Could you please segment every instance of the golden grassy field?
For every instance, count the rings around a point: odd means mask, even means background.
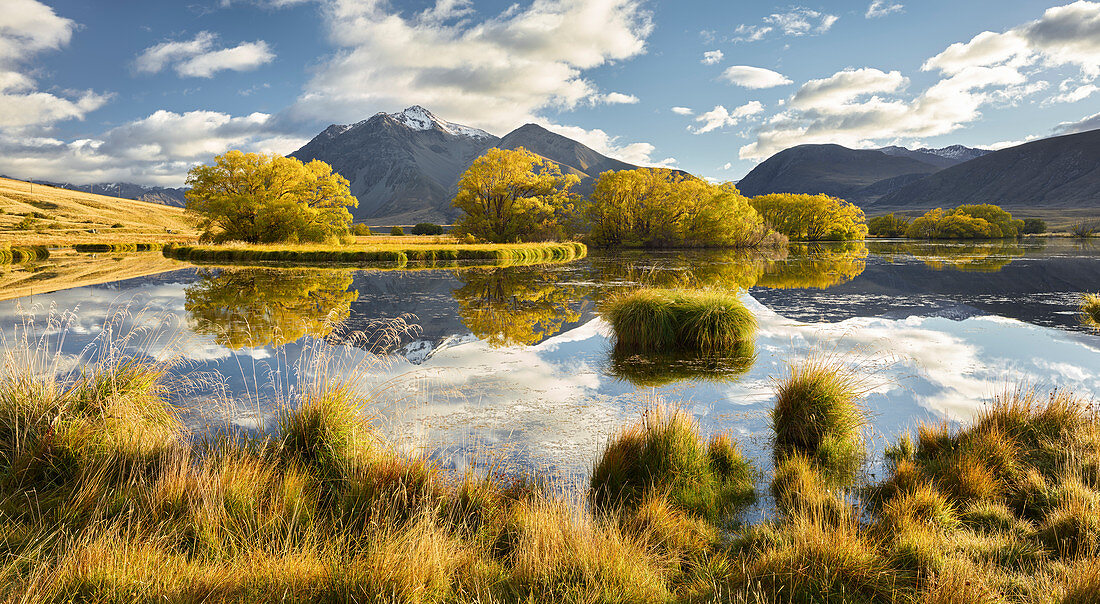
[[[54,245],[67,245],[92,242],[131,242],[137,240],[161,242],[176,241],[181,242],[197,240],[198,231],[181,209],[154,203],[99,195],[0,178],[0,241],[13,244]]]

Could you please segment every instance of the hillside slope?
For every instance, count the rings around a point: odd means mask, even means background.
[[[1035,208],[1065,209],[1070,208],[1100,208],[1100,130],[1043,139],[997,151],[946,169],[901,188],[879,199],[873,206],[876,213],[893,209],[912,210],[925,210],[937,207],[950,207],[966,203],[994,203],[1010,209]]]
[[[747,197],[770,193],[822,193],[843,198],[856,203],[868,202],[872,197],[860,191],[880,181],[917,174],[929,174],[938,170],[939,166],[910,157],[888,154],[878,150],[865,150],[851,149],[836,144],[800,145],[777,153],[757,166],[738,182],[738,187]]]
[[[0,241],[97,241],[110,239],[152,241],[195,238],[199,234],[182,209],[156,203],[111,197],[4,178],[0,180]],[[19,228],[25,221],[30,228]]]

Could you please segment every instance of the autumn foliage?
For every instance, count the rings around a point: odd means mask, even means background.
[[[816,195],[781,193],[752,197],[751,204],[771,228],[793,240],[808,241],[835,241],[865,239],[868,232],[865,215],[860,208],[842,199],[822,194]]]

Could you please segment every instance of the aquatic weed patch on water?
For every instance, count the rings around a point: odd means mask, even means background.
[[[233,245],[165,246],[164,255],[178,259],[203,263],[276,262],[305,263],[383,263],[399,265],[446,265],[463,261],[487,261],[504,264],[531,264],[555,262],[566,262],[585,257],[588,249],[580,242],[559,243],[499,244],[460,244],[438,243],[405,245],[394,243],[375,245],[324,246],[308,245]]]
[[[751,340],[757,326],[756,319],[740,299],[737,293],[711,289],[675,289],[641,288],[608,301],[601,311],[614,330],[617,350],[646,353],[684,350],[707,354],[718,354],[735,352],[738,346]]]
[[[1100,294],[1083,294],[1080,306],[1084,322],[1088,325],[1094,328],[1100,329]]]

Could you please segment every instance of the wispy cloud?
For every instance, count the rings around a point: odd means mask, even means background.
[[[724,72],[721,77],[731,83],[745,88],[756,89],[770,88],[789,84],[793,82],[780,73],[764,68],[742,65],[728,67]]]
[[[721,50],[705,51],[704,56],[701,62],[707,65],[713,65],[719,63],[724,58],[724,54]]]
[[[883,17],[890,14],[904,11],[904,5],[886,0],[875,0],[870,3],[864,17],[870,19]]]
[[[157,73],[171,66],[182,77],[199,77],[208,78],[222,70],[243,71],[251,70],[274,60],[275,56],[266,41],[245,42],[230,48],[216,49],[217,35],[203,30],[191,40],[165,42],[149,47],[134,59],[134,69],[141,73]]]
[[[736,108],[732,111],[727,110],[723,105],[717,105],[711,110],[696,117],[695,121],[703,125],[688,128],[694,134],[702,134],[726,127],[735,126],[745,119],[760,114],[765,110],[763,104],[754,100]]]

